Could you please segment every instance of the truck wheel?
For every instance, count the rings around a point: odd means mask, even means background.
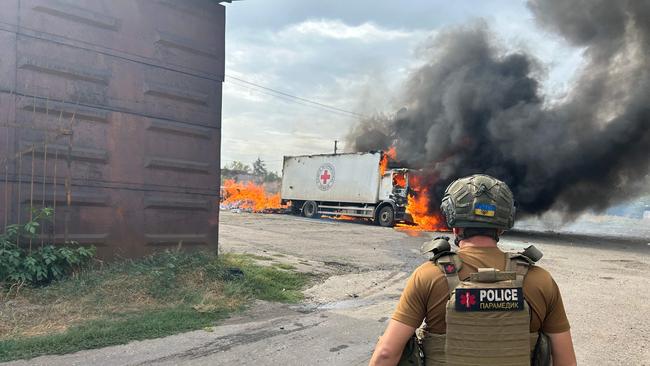
[[[305,217],[312,218],[316,218],[318,215],[317,210],[318,212],[318,207],[315,201],[306,201],[303,206],[302,209],[302,215]]]
[[[379,225],[383,227],[393,227],[395,223],[395,219],[394,210],[391,205],[387,205],[383,207],[382,207],[379,212],[377,216],[377,220]]]
[[[296,215],[300,215],[302,206],[301,202],[292,202],[291,205],[291,214]]]

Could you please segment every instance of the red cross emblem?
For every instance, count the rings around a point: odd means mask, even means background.
[[[460,300],[461,304],[466,306],[467,308],[471,308],[472,305],[476,304],[476,300],[474,295],[473,295],[468,292],[464,292],[466,293],[462,294]]]
[[[326,185],[328,181],[331,177],[331,176],[328,171],[329,170],[324,170],[323,174],[320,177],[320,178],[325,186]]]
[[[316,179],[319,189],[323,191],[329,190],[334,184],[335,179],[335,169],[333,164],[327,163],[323,163],[319,168],[316,175]]]
[[[456,272],[456,268],[454,264],[448,264],[444,267],[445,269],[445,273],[447,274],[451,274]]]

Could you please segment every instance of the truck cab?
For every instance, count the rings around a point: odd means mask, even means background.
[[[392,205],[394,216],[393,221],[404,221],[408,220],[406,212],[406,207],[408,203],[409,183],[409,170],[404,168],[390,169],[385,171],[382,177],[379,193],[379,201],[382,202],[378,205],[377,218],[379,224],[388,223],[391,219],[385,216],[390,212],[381,212],[382,207],[386,205]],[[385,217],[380,217],[382,215]]]

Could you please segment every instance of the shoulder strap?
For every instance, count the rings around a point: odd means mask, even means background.
[[[516,282],[517,286],[523,286],[523,282],[531,266],[534,266],[534,262],[519,253],[505,253],[506,257],[506,271],[512,271],[516,273]]]
[[[462,267],[462,262],[456,253],[450,251],[448,252],[440,253],[440,255],[437,255],[432,259],[436,265],[440,268],[442,272],[445,276],[448,284],[449,293],[453,292],[460,283],[458,272]]]
[[[514,271],[517,275],[517,285],[522,286],[525,277],[529,271],[530,267],[534,266],[537,261],[543,257],[543,253],[534,246],[530,245],[521,252],[512,252],[506,253],[506,271]]]

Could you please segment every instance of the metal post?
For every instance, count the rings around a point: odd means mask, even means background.
[[[58,149],[55,149],[55,156],[53,176],[53,209],[52,226],[53,244],[56,240],[56,220],[57,206],[56,208],[57,202],[57,176],[58,154]]]
[[[69,228],[71,209],[71,200],[72,202],[71,190],[72,152],[73,136],[71,131],[70,131],[68,147],[67,152],[66,162],[67,168],[67,172],[65,180],[66,204],[65,220],[64,225],[64,244],[68,243],[69,232]]]
[[[5,190],[4,195],[4,228],[3,232],[6,233],[6,228],[9,222],[9,191],[8,178],[9,172],[8,161],[10,154],[10,150],[9,146],[10,140],[8,126],[7,128],[6,139],[5,144],[7,157],[6,155],[4,166],[4,186]],[[8,110],[6,118],[6,123],[9,124],[10,117],[10,113]],[[12,97],[14,97],[14,90],[12,90],[10,96],[10,102],[12,101]],[[15,109],[15,98],[13,98],[13,104]],[[12,185],[13,188],[13,182]]]
[[[57,194],[58,188],[57,184],[58,182],[57,178],[59,151],[59,149],[55,148],[55,155],[53,171],[53,206],[52,229],[52,243],[56,243],[56,229],[57,201]],[[64,108],[62,106],[57,122],[57,126],[60,126],[60,123],[63,117],[63,112]],[[62,99],[60,104],[63,106],[66,100]]]
[[[18,183],[17,196],[18,196],[17,205],[18,212],[17,221],[19,226],[21,223],[21,219],[22,211],[21,213],[22,203],[22,193],[21,195],[22,191],[21,189],[22,185],[22,162],[23,152],[21,151],[19,152],[18,161]],[[17,244],[19,247],[20,243],[20,235],[18,235],[17,240]]]
[[[338,140],[335,140],[334,143],[334,154],[337,154],[337,150]]]
[[[68,244],[69,233],[69,229],[71,210],[72,194],[71,189],[72,167],[72,159],[73,137],[73,125],[76,114],[76,107],[70,120],[68,133],[69,139],[67,151],[67,173],[65,182],[66,200],[66,208],[64,228],[64,244]],[[78,101],[77,104],[78,107]]]
[[[4,233],[6,233],[6,229],[8,225],[8,218],[9,214],[8,207],[8,202],[9,198],[8,191],[8,164],[5,164],[4,169],[5,172],[4,177],[4,229]]]
[[[44,145],[44,160],[43,164],[42,197],[42,205],[41,207],[43,210],[46,206],[46,183],[47,161],[47,147],[48,149],[47,142]],[[44,227],[43,223],[41,223],[40,229],[41,249],[44,245]]]
[[[44,154],[42,182],[42,202],[41,209],[45,209],[46,205],[46,184],[47,164],[48,144],[45,140],[44,149]],[[40,231],[40,239],[41,249],[44,245],[44,231],[45,225],[41,222]],[[49,95],[46,101],[46,117],[45,121],[48,122],[49,112]]]
[[[31,222],[33,219],[33,204],[34,186],[35,164],[35,147],[36,146],[32,145],[31,163],[31,167],[30,190],[30,194],[29,221]],[[31,235],[30,234],[29,241],[29,251],[31,254],[32,246],[33,236]]]

